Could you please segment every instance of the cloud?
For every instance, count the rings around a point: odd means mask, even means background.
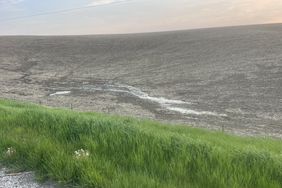
[[[182,6],[171,6],[172,8],[168,11],[166,20],[162,20],[164,27],[169,26],[169,28],[177,28],[181,29],[190,28],[213,27],[221,26],[238,25],[244,25],[266,23],[271,23],[282,22],[282,1],[280,0],[216,0],[206,0],[204,1],[199,1],[195,4],[191,3],[183,3]],[[183,2],[186,0],[178,0]]]
[[[22,2],[25,0],[0,0],[0,5],[3,4],[1,5],[6,4],[4,5],[11,4],[17,4]]]
[[[93,1],[87,5],[90,6],[94,6],[105,5],[110,4],[124,2],[129,0],[94,0],[96,1]]]

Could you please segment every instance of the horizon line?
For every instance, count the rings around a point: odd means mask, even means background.
[[[103,33],[83,34],[68,34],[62,35],[58,34],[31,34],[33,35],[25,34],[12,34],[0,35],[0,37],[34,37],[52,37],[73,36],[100,36],[125,35],[133,35],[148,34],[167,33],[175,32],[190,31],[198,30],[215,29],[225,28],[242,27],[254,26],[273,25],[277,25],[282,24],[282,22],[269,22],[265,23],[258,23],[250,24],[234,25],[218,26],[204,27],[192,28],[184,29],[166,30],[154,31],[138,32],[118,33]]]

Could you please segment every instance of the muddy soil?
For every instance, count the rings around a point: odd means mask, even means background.
[[[114,114],[154,119],[170,123],[178,123],[217,130],[224,128],[225,131],[241,135],[258,135],[278,137],[282,136],[282,24],[265,25],[208,29],[172,32],[142,34],[120,35],[76,36],[24,36],[0,37],[0,97],[35,102],[50,106],[70,108],[83,111],[96,111]]]

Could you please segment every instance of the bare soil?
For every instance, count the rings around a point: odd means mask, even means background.
[[[35,102],[50,106],[72,108],[83,111],[95,111],[144,118],[149,118],[172,123],[178,123],[218,130],[223,129],[236,134],[251,135],[264,135],[276,137],[282,137],[282,24],[264,25],[171,32],[123,35],[69,36],[22,36],[0,37],[0,97]],[[186,104],[165,104],[163,99],[182,101]],[[55,92],[64,92],[59,95]]]

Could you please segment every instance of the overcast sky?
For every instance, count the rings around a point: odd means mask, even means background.
[[[282,0],[0,0],[0,35],[54,35],[85,34],[95,34],[126,33],[145,32],[186,29],[224,26],[269,23],[278,23],[282,22]]]

